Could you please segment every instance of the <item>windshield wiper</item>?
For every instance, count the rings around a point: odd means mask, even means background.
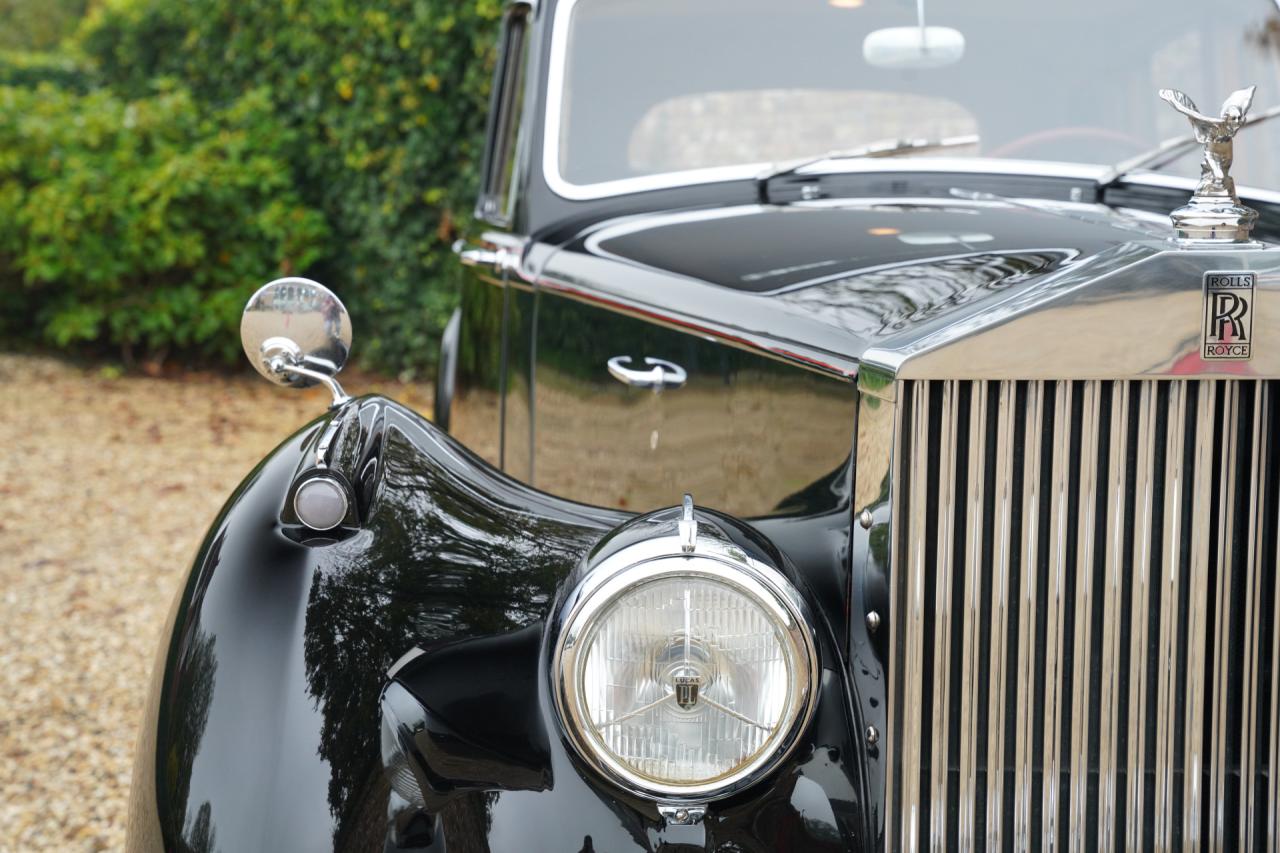
[[[793,175],[808,166],[830,160],[890,157],[909,153],[974,145],[979,142],[979,135],[969,134],[936,139],[918,138],[888,138],[850,149],[831,151],[823,154],[771,166],[756,177],[758,193],[761,203],[768,203],[768,183],[778,178]]]
[[[1172,162],[1201,144],[1192,133],[1165,140],[1154,148],[1112,166],[1098,180],[1099,192],[1115,184],[1131,173],[1141,169],[1156,170]],[[1280,105],[1276,105],[1249,118],[1241,125],[1241,129],[1260,124],[1280,115]]]

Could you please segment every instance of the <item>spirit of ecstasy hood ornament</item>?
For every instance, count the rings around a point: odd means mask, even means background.
[[[1256,87],[1251,86],[1234,92],[1224,102],[1219,118],[1214,118],[1200,113],[1196,105],[1186,94],[1174,89],[1161,89],[1158,95],[1190,120],[1197,141],[1204,145],[1201,179],[1188,204],[1174,211],[1171,216],[1179,240],[1204,241],[1250,242],[1249,235],[1258,216],[1256,211],[1241,204],[1229,173],[1233,156],[1233,138],[1245,122]]]

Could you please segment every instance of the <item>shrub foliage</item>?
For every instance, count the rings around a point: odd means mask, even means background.
[[[62,348],[88,341],[116,345],[127,355],[154,357],[176,349],[230,359],[236,350],[239,311],[262,274],[308,268],[328,249],[327,229],[321,214],[305,205],[294,190],[284,153],[290,138],[280,132],[264,92],[252,92],[218,112],[205,113],[184,89],[126,102],[102,90],[79,96],[46,83],[34,88],[0,87],[0,257],[0,313],[8,334],[33,336]]]
[[[203,103],[226,104],[250,86],[263,86],[278,120],[295,133],[288,154],[298,192],[324,213],[333,234],[333,249],[321,273],[358,317],[357,353],[381,367],[398,370],[422,366],[433,358],[438,335],[455,301],[456,265],[448,246],[473,203],[475,166],[481,148],[495,32],[502,0],[112,0],[90,17],[79,41],[108,84],[133,96],[143,95],[157,78],[178,78]]]
[[[90,87],[90,78],[73,58],[67,54],[8,50],[0,49],[0,86],[18,86],[33,87],[43,82],[48,82],[67,90],[81,92]]]
[[[501,0],[107,0],[94,6],[73,41],[76,62],[35,64],[0,99],[0,232],[0,271],[0,311],[20,301],[39,317],[31,329],[52,342],[98,341],[208,354],[234,352],[234,335],[223,341],[231,310],[254,287],[284,269],[311,275],[334,287],[357,317],[356,355],[370,366],[397,371],[426,367],[434,359],[438,333],[455,301],[456,265],[448,249],[472,205]],[[67,74],[58,89],[34,81]],[[189,322],[191,315],[211,311],[207,322]]]

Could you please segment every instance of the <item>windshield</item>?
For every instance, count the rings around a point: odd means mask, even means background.
[[[1255,83],[1254,113],[1280,103],[1280,17],[1275,0],[929,0],[924,0],[924,51],[917,0],[563,0],[556,16],[544,165],[551,186],[572,198],[749,175],[765,165],[893,139],[939,140],[975,135],[979,141],[919,155],[1115,164],[1191,130],[1187,121],[1156,96],[1162,86],[1182,89],[1213,116],[1231,91]],[[1235,177],[1240,184],[1280,190],[1280,121],[1245,129],[1237,140]],[[1198,174],[1196,150],[1162,168],[1187,178]]]

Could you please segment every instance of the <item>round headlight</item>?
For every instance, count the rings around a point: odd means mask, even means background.
[[[770,769],[786,755],[810,714],[818,674],[812,631],[802,616],[799,594],[777,571],[716,540],[699,538],[696,553],[683,553],[653,540],[625,549],[594,568],[577,592],[555,649],[557,706],[572,740],[585,759],[616,782],[635,792],[663,797],[713,797],[729,795]]]

